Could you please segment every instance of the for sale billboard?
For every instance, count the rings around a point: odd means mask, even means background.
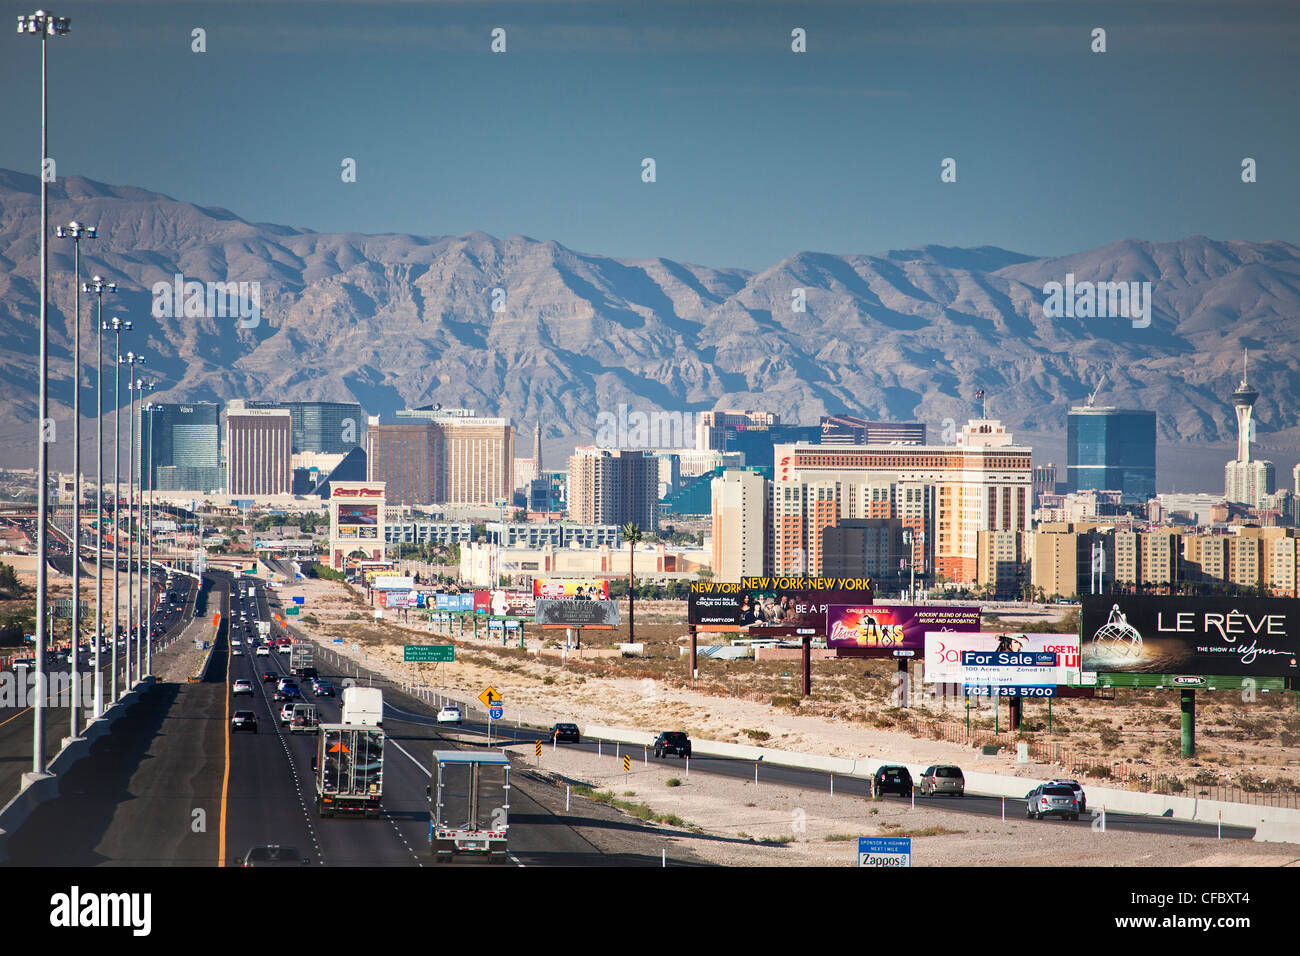
[[[1055,695],[1058,655],[1051,652],[999,651],[963,651],[960,656],[964,678],[963,691],[968,696],[1033,697],[1049,697]]]
[[[995,632],[964,633],[930,631],[925,634],[924,683],[973,684],[981,683],[980,679],[970,679],[962,657],[965,652],[1056,654],[1056,664],[1052,680],[1045,681],[1054,685],[1096,685],[1096,672],[1081,671],[1078,636],[1066,633],[1029,633]]]
[[[859,602],[851,604],[833,604],[828,606],[826,628],[827,646],[837,650],[839,657],[871,657],[922,658],[925,650],[925,634],[930,631],[975,632],[980,630],[981,616],[980,607],[936,605],[876,605]]]
[[[833,605],[869,605],[872,600],[872,584],[869,578],[754,577],[742,579],[740,583],[697,582],[692,584],[688,602],[688,621],[694,626],[710,631],[773,635],[819,635],[826,632],[828,608]]]
[[[1193,675],[1230,675],[1289,677],[1300,674],[1300,600],[1257,598],[1097,595],[1083,599],[1080,644],[1085,667],[1100,672]]]
[[[588,600],[609,600],[608,579],[535,579],[533,583],[533,595],[538,598]]]
[[[618,603],[614,601],[537,598],[535,622],[544,628],[573,627],[611,629],[619,624]]]

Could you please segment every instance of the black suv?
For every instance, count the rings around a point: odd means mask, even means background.
[[[552,735],[556,742],[567,742],[580,743],[580,734],[578,726],[573,723],[556,723],[552,729]]]
[[[662,758],[669,754],[673,754],[685,758],[691,757],[691,743],[687,734],[683,732],[662,732],[656,738],[653,744],[654,755],[658,758]]]
[[[301,667],[297,670],[298,677],[305,681],[310,681],[318,677],[319,673],[318,669],[313,666]]]
[[[887,765],[879,768],[872,777],[871,788],[872,797],[879,797],[886,793],[897,793],[906,797],[912,795],[913,783],[909,770],[905,766],[893,765]]]

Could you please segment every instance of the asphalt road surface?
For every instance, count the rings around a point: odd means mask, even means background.
[[[261,680],[262,672],[288,673],[288,655],[256,656],[239,627],[232,632],[240,647],[228,645],[240,600],[228,606],[231,577],[215,571],[213,596],[225,611],[208,683],[161,685],[148,694],[66,775],[60,797],[39,807],[9,842],[9,865],[229,865],[253,846],[270,843],[296,847],[317,866],[430,866],[428,797],[430,751],[462,746],[441,737],[423,703],[408,698],[385,714],[386,747],[383,812],[378,818],[316,816],[311,758],[316,745],[315,734],[292,734],[279,723],[279,706],[269,699],[275,685]],[[577,806],[563,817],[543,805],[550,785],[516,776],[512,779],[510,861],[518,865],[660,865],[661,834],[637,822],[614,819],[608,808]],[[598,827],[614,829],[627,852],[602,852],[579,831]],[[229,734],[229,713],[250,708],[258,716],[258,733]],[[326,722],[339,720],[339,698],[312,698]],[[253,679],[254,695],[231,698],[226,681]],[[257,614],[264,620],[268,606],[264,587],[258,587]],[[319,670],[341,687],[345,677],[318,663]],[[693,857],[679,853],[669,863],[695,864]]]
[[[22,774],[31,771],[33,764],[33,726],[36,712],[24,701],[15,701],[23,706],[0,706],[0,806],[7,802],[19,791]],[[163,633],[155,640],[155,649],[175,639],[188,620],[196,595],[193,579],[176,574],[173,586],[178,595],[177,607],[169,608],[161,601],[155,605],[153,619],[155,627],[164,627]],[[45,757],[47,762],[55,756],[62,747],[62,740],[71,732],[71,715],[67,707],[45,707],[46,740]],[[101,654],[104,700],[107,707],[111,685],[109,673],[112,663],[112,654],[106,648]],[[70,663],[52,663],[47,652],[47,666],[51,674],[70,672]],[[83,675],[93,673],[93,651],[84,663],[78,662]],[[118,647],[119,689],[125,650],[124,645]],[[27,668],[17,668],[15,674],[25,677]],[[87,699],[87,692],[83,692],[83,701]]]

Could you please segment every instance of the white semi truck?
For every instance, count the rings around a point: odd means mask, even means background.
[[[508,851],[510,764],[504,753],[494,751],[433,751],[433,780],[429,788],[430,808],[430,841],[435,863],[449,861],[457,854],[477,855],[493,862],[504,862]]]

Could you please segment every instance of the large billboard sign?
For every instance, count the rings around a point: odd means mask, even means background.
[[[619,609],[616,601],[537,598],[535,622],[544,628],[556,628],[567,627],[613,629],[619,624]]]
[[[608,579],[533,579],[533,596],[539,598],[586,600],[609,600]]]
[[[1096,672],[1192,675],[1231,675],[1289,677],[1300,675],[1300,601],[1289,599],[1210,597],[1172,597],[1100,595],[1084,598],[1081,620],[1083,666]]]
[[[434,595],[436,609],[449,612],[457,612],[472,611],[474,607],[474,596],[472,592],[454,594],[438,593]]]
[[[961,655],[961,664],[964,676],[964,693],[969,696],[1030,697],[1051,697],[1056,693],[1058,654],[1051,652],[999,651],[963,651]]]
[[[374,504],[345,504],[340,502],[337,506],[337,525],[342,526],[350,525],[357,526],[374,526],[378,524],[378,506]]]
[[[877,605],[860,603],[852,604],[833,604],[828,606],[826,628],[827,646],[837,650],[840,657],[873,657],[922,658],[925,650],[925,634],[930,631],[979,632],[981,623],[980,607],[933,605]]]
[[[491,592],[490,614],[495,617],[521,617],[534,618],[536,611],[536,598],[530,593],[522,591],[511,591],[503,589],[498,589]]]
[[[688,619],[690,624],[703,629],[722,632],[744,631],[750,634],[817,636],[826,632],[828,610],[832,605],[871,604],[873,594],[870,578],[755,577],[742,579],[739,584],[702,582],[692,584],[688,602]]]
[[[987,684],[990,674],[985,671],[970,673],[963,661],[963,655],[970,652],[989,654],[1055,654],[1056,663],[1050,678],[1043,680],[1030,680],[1025,684],[1078,685],[1095,685],[1097,674],[1081,670],[1078,636],[1065,633],[997,633],[993,632],[963,633],[929,631],[925,636],[925,666],[923,679],[925,683],[960,684]]]

